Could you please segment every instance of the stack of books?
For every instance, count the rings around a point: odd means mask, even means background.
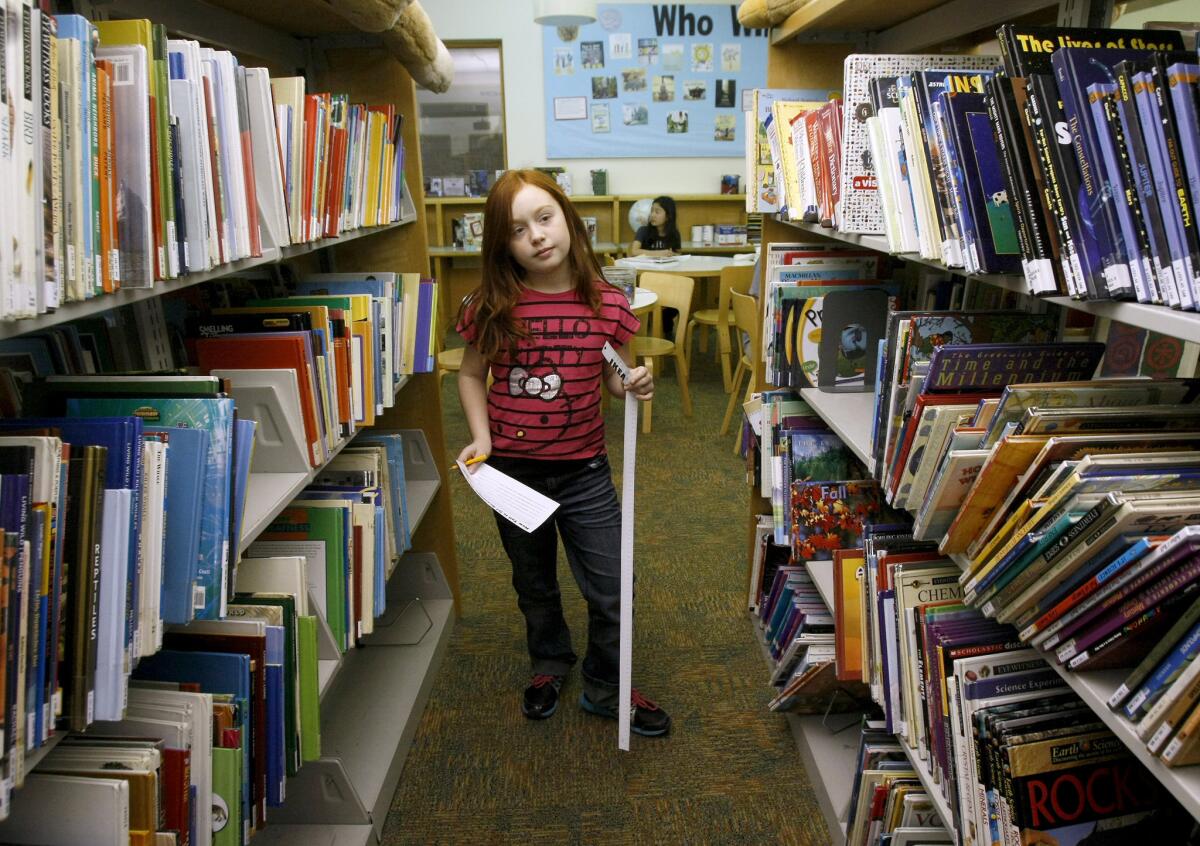
[[[850,55],[844,62],[844,103],[837,132],[825,106],[805,92],[758,90],[756,111],[746,113],[766,141],[774,166],[757,166],[759,192],[747,198],[753,209],[836,228],[840,233],[885,234],[892,252],[913,254],[973,273],[1022,273],[1032,294],[1127,300],[1195,311],[1200,303],[1200,241],[1193,216],[1200,193],[1197,90],[1200,66],[1179,32],[1075,29],[1006,24],[997,31],[1001,55]],[[751,146],[761,162],[762,141]]]

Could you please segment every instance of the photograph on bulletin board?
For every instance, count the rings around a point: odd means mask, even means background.
[[[582,27],[543,28],[547,158],[678,157],[744,157],[741,91],[765,86],[768,30],[744,28],[737,22],[737,4],[598,4],[596,22]]]

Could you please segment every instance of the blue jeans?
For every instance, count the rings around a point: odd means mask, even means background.
[[[603,707],[615,706],[618,696],[620,593],[620,546],[621,514],[607,457],[601,456],[570,468],[554,463],[493,456],[488,463],[559,503],[559,509],[536,531],[527,533],[497,514],[496,520],[504,547],[513,565],[513,584],[526,622],[527,642],[533,672],[564,676],[577,660],[563,613],[557,574],[557,539],[561,533],[570,568],[588,607],[588,644],[582,667],[583,688],[592,702]]]

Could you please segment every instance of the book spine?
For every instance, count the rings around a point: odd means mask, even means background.
[[[1011,80],[996,75],[989,82],[988,92],[985,97],[985,104],[997,146],[999,160],[1013,216],[1022,258],[1022,270],[1032,294],[1057,293],[1057,288],[1048,254],[1040,254],[1046,245],[1035,231],[1038,208],[1037,201],[1029,186],[1027,163],[1020,160],[1019,135],[1011,130],[1002,113],[1015,104],[1005,100],[1005,88],[1011,96]]]
[[[1057,621],[1034,638],[1034,642],[1047,651],[1062,642],[1091,620],[1174,567],[1190,551],[1190,547],[1183,546],[1167,548],[1168,540],[1149,555],[1096,592],[1088,601],[1071,609]]]
[[[1172,198],[1177,207],[1184,238],[1184,246],[1191,263],[1191,273],[1188,279],[1191,289],[1193,301],[1200,307],[1200,226],[1195,219],[1194,210],[1188,194],[1189,188],[1175,120],[1173,105],[1169,92],[1165,63],[1159,57],[1151,69],[1155,97],[1160,115],[1162,138],[1165,146],[1167,166],[1171,181]]]
[[[1182,672],[1193,659],[1200,648],[1200,626],[1195,626],[1182,638],[1176,641],[1170,652],[1159,664],[1152,674],[1139,687],[1136,692],[1122,708],[1126,717],[1134,722],[1140,721],[1167,688]]]
[[[1144,541],[1135,544],[1133,548],[1119,556],[1100,571],[1040,615],[1037,619],[1021,631],[1021,638],[1026,641],[1039,631],[1047,627],[1069,610],[1094,593],[1111,578],[1118,573],[1131,561],[1144,554],[1149,547]]]
[[[1133,692],[1137,690],[1187,632],[1200,621],[1200,603],[1193,602],[1186,612],[1179,618],[1165,636],[1158,641],[1152,649],[1117,688],[1106,703],[1110,709],[1116,711],[1121,707]]]
[[[1161,128],[1158,103],[1154,93],[1154,83],[1150,74],[1142,72],[1132,74],[1133,92],[1152,176],[1154,193],[1157,200],[1170,250],[1174,282],[1181,308],[1192,310],[1196,308],[1191,282],[1193,271],[1192,258],[1186,247],[1186,240],[1178,208],[1173,199],[1173,180],[1170,173],[1165,142]]]
[[[1079,167],[1081,191],[1074,194],[1078,213],[1083,224],[1083,237],[1093,239],[1099,259],[1099,275],[1094,278],[1097,289],[1106,289],[1109,296],[1115,298],[1130,298],[1133,293],[1133,284],[1123,241],[1114,216],[1101,156],[1087,102],[1087,93],[1076,73],[1077,67],[1065,58],[1068,54],[1058,50],[1052,58],[1064,112],[1071,132],[1073,149]]]
[[[1117,90],[1115,85],[1088,85],[1087,100],[1101,157],[1100,161],[1106,181],[1105,191],[1122,200],[1112,204],[1125,250],[1128,270],[1136,299],[1144,304],[1156,301],[1152,286],[1153,276],[1148,257],[1148,249],[1143,249],[1143,235],[1139,233],[1133,218],[1134,205],[1127,202],[1126,179],[1112,126],[1115,115],[1113,101]]]
[[[1159,301],[1171,307],[1179,307],[1179,297],[1164,223],[1154,191],[1154,182],[1137,108],[1133,98],[1133,89],[1129,66],[1123,62],[1116,65],[1117,94],[1115,103],[1118,120],[1116,132],[1124,155],[1131,169],[1127,184],[1133,188],[1133,200],[1137,203],[1138,214],[1146,233]],[[1127,194],[1127,202],[1132,201]]]
[[[1049,206],[1054,210],[1054,221],[1059,233],[1062,271],[1070,295],[1074,297],[1086,297],[1088,292],[1083,266],[1087,259],[1075,237],[1078,227],[1074,212],[1066,169],[1074,167],[1074,162],[1063,155],[1061,130],[1065,134],[1065,124],[1060,125],[1055,92],[1044,76],[1028,80],[1029,88],[1026,105],[1028,111],[1027,120],[1030,126],[1046,183],[1046,190]],[[1045,101],[1044,95],[1052,98],[1048,106]]]
[[[1185,601],[1191,601],[1191,596],[1197,586],[1194,582],[1182,591],[1176,591],[1164,599],[1162,603],[1149,608],[1122,625],[1086,650],[1080,652],[1066,662],[1067,669],[1074,671],[1085,669],[1115,654],[1122,646],[1127,646],[1147,628],[1160,628],[1163,622],[1170,619],[1174,607]],[[1150,751],[1158,752],[1158,746]],[[1129,660],[1123,656],[1122,661]]]

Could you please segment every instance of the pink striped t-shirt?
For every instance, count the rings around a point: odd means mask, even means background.
[[[601,350],[607,340],[619,349],[633,337],[640,325],[620,290],[600,282],[602,305],[597,316],[574,290],[552,295],[526,288],[513,313],[527,326],[532,338],[520,341],[514,361],[506,351],[489,363],[494,381],[487,397],[493,454],[528,458],[564,460],[592,458],[605,453],[604,422],[601,413],[601,378],[606,367]],[[474,345],[478,334],[470,307],[456,329],[468,344]]]

